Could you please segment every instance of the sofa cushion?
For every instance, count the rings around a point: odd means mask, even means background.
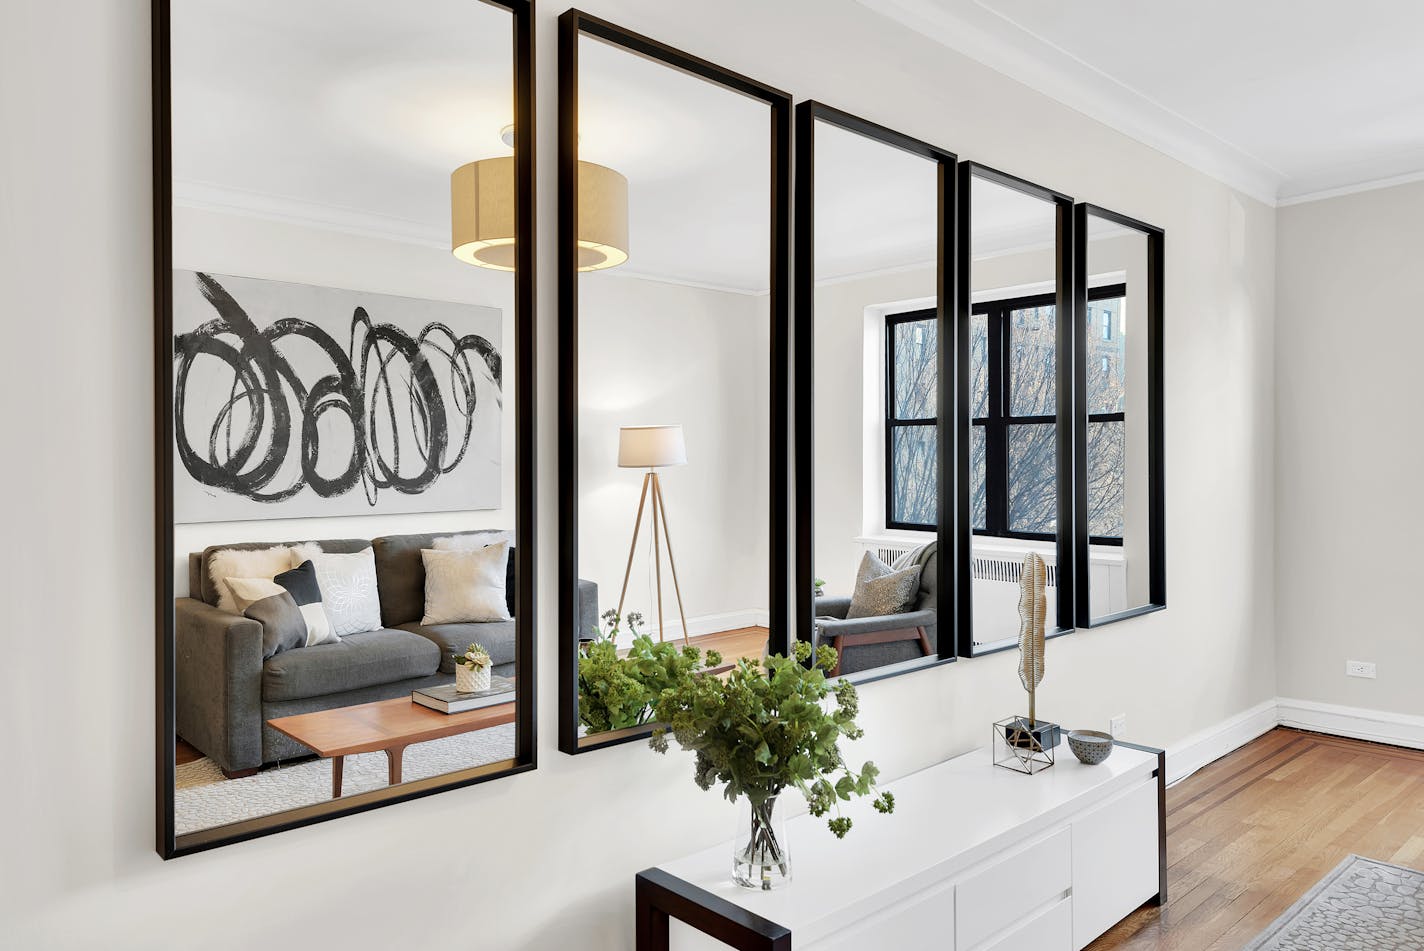
[[[493,530],[466,533],[443,532],[431,534],[397,535],[375,538],[369,544],[374,549],[379,592],[382,623],[389,628],[400,627],[420,621],[424,614],[425,602],[425,574],[420,550],[433,548],[436,538],[457,537],[463,534],[495,536],[490,541],[503,540],[508,537],[508,532]]]
[[[421,636],[437,647],[440,655],[440,672],[454,674],[455,664],[451,655],[457,652],[463,653],[470,644],[476,643],[486,648],[496,668],[500,665],[513,663],[515,659],[516,643],[516,621],[512,619],[504,621],[439,624],[426,626],[415,623],[401,625],[401,629]]]
[[[337,642],[278,653],[263,664],[262,693],[264,701],[292,700],[325,695],[434,674],[441,665],[440,648],[429,638],[404,630],[381,629],[347,636]]]

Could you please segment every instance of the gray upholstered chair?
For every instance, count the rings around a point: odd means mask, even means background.
[[[937,541],[910,553],[895,564],[899,569],[917,561],[921,566],[919,597],[912,611],[891,615],[846,619],[851,599],[847,597],[817,597],[816,602],[816,622],[815,645],[828,644],[838,649],[839,663],[830,675],[848,674],[936,654],[937,650]]]

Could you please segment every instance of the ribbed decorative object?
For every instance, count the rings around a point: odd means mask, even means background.
[[[456,664],[456,691],[463,693],[471,693],[490,689],[491,683],[491,668],[487,665],[479,669],[475,669],[463,664]]]
[[[1021,573],[1019,611],[1021,622],[1019,644],[1021,655],[1019,673],[1022,685],[1029,695],[1029,726],[1036,726],[1036,689],[1043,679],[1045,658],[1046,586],[1046,565],[1041,556],[1032,552],[1025,556]]]

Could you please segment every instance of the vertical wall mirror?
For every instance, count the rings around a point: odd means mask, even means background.
[[[952,599],[952,478],[946,478],[946,410],[950,404],[947,314],[953,303],[952,233],[955,155],[814,101],[797,105],[797,289],[795,343],[797,589],[798,636],[838,648],[839,666],[833,673],[864,680],[915,669],[955,657]]]
[[[560,748],[571,754],[648,735],[658,684],[620,663],[684,644],[720,652],[724,663],[784,650],[786,625],[786,380],[788,317],[790,105],[786,94],[573,9],[560,17],[560,275]]]
[[[1162,357],[1164,232],[1159,228],[1093,205],[1079,204],[1075,210],[1076,414],[1079,433],[1075,448],[1076,502],[1077,625],[1096,626],[1160,609],[1166,605]]]
[[[357,5],[329,0],[157,0],[154,10],[159,683],[158,850],[169,857],[533,768],[533,157],[525,130],[534,128],[532,22],[526,0],[437,0]]]
[[[1026,555],[1037,552],[1045,561],[1050,634],[1073,629],[1071,444],[1071,276],[1072,198],[974,162],[960,165],[960,239],[961,281],[957,328],[960,344],[959,396],[965,411],[958,422],[959,467],[969,485],[966,519],[970,553],[962,562],[960,653],[972,657],[1018,645],[1020,573]]]

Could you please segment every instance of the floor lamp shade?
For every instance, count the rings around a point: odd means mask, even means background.
[[[505,271],[515,270],[515,162],[512,156],[484,159],[461,166],[451,173],[451,245],[454,256],[466,263]],[[579,162],[578,271],[598,270],[617,266],[628,259],[628,184],[625,177],[612,169],[586,162]]]
[[[620,429],[618,466],[624,468],[652,468],[681,465],[687,462],[683,428],[680,424],[668,425],[624,427]]]

